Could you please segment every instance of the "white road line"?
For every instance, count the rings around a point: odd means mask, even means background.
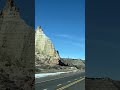
[[[46,80],[46,81],[38,82],[34,84],[39,84],[39,83],[47,82],[47,81],[52,81],[53,80],[61,79],[66,77],[61,77],[61,78],[55,78],[55,79]],[[67,76],[66,76],[67,77]]]
[[[63,84],[61,84],[56,85],[59,86]]]
[[[52,79],[40,82],[34,83],[37,84],[38,84],[49,81],[60,79],[68,77],[69,77],[71,76],[67,76],[63,77]],[[73,74],[73,76],[74,76],[74,75]]]
[[[64,78],[69,77],[71,76],[64,76],[66,77],[57,78],[44,81],[35,83],[36,84],[42,83],[45,82],[51,81]]]
[[[70,82],[72,81],[68,81],[68,83]]]
[[[46,90],[48,89],[44,89],[42,90]]]

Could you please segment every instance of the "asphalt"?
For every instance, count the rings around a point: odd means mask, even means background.
[[[48,77],[40,79],[36,79],[35,90],[85,90],[85,78],[84,80],[85,73],[83,72],[73,72],[75,73],[70,73],[58,75],[56,76]]]

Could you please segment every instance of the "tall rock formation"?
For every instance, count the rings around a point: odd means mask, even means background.
[[[54,46],[51,41],[44,33],[41,27],[39,25],[37,29],[36,28],[35,37],[35,52],[36,62],[35,62],[37,66],[39,66],[43,64],[46,65],[55,65],[59,63],[60,56],[59,55],[58,51],[55,50]]]
[[[34,29],[26,24],[23,19],[21,19],[18,8],[15,5],[13,1],[14,0],[7,0],[7,2],[4,8],[0,13],[0,89],[3,90],[32,90],[32,88],[29,89],[30,86],[31,88],[30,81],[32,77],[35,78],[31,75],[34,75],[34,51],[34,33],[35,35]]]

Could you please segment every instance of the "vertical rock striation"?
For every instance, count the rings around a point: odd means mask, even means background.
[[[0,89],[3,90],[32,90],[32,88],[29,89],[30,86],[31,88],[30,81],[31,79],[34,74],[34,58],[35,58],[33,53],[35,52],[34,49],[34,29],[26,24],[21,18],[19,12],[19,10],[15,5],[13,1],[14,0],[7,0],[7,2],[4,8],[0,13]],[[7,81],[9,82],[4,82]],[[2,83],[3,82],[5,83]]]

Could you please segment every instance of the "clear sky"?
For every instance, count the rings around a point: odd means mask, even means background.
[[[44,32],[52,41],[55,47],[59,52],[61,57],[78,58],[85,59],[85,1],[83,0],[36,0],[35,5],[35,28],[39,25],[41,26]]]

